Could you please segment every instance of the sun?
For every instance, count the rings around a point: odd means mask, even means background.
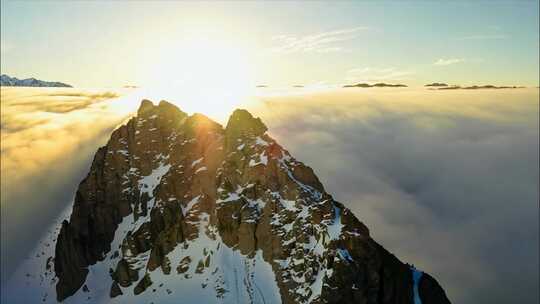
[[[253,74],[253,66],[251,62],[249,50],[241,47],[232,40],[202,35],[183,39],[179,41],[163,45],[155,53],[146,75],[150,79],[146,90],[149,98],[166,99],[177,104],[183,110],[189,112],[199,112],[218,120],[223,120],[237,106],[246,101],[254,87]]]

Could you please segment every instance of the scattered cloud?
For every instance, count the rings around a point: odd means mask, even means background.
[[[372,67],[365,67],[361,68],[355,68],[348,71],[345,80],[349,82],[364,82],[383,81],[387,81],[408,80],[411,76],[415,74],[413,71],[405,70],[401,70],[397,68],[391,67],[382,68]]]
[[[271,39],[280,45],[271,48],[271,52],[280,53],[295,53],[300,52],[307,53],[311,52],[316,53],[320,53],[341,52],[346,50],[337,43],[348,41],[358,37],[359,32],[370,29],[367,27],[353,27],[355,28],[342,29],[308,35],[304,36],[284,35],[275,36]]]
[[[444,66],[456,64],[465,62],[465,59],[461,58],[452,58],[444,59],[446,58],[441,58],[439,59],[433,63],[433,65],[440,66]]]

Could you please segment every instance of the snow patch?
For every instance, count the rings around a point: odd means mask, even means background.
[[[192,162],[191,166],[192,168],[194,167],[201,162],[204,158],[205,157],[202,157]]]
[[[328,241],[335,240],[339,239],[343,228],[343,225],[341,221],[341,210],[338,206],[334,206],[334,219],[332,223],[327,225],[327,233],[329,237]]]
[[[208,167],[204,166],[199,168],[193,173],[196,174],[202,171],[206,171],[208,169],[206,168]]]
[[[171,167],[171,164],[165,164],[161,163],[156,169],[154,169],[150,175],[143,177],[139,180],[139,187],[141,194],[146,193],[149,197],[153,197],[154,190],[160,182],[163,176],[168,172]]]
[[[262,146],[268,146],[269,144],[268,142],[264,140],[259,136],[255,138],[255,144]]]
[[[185,217],[196,203],[198,203],[201,196],[200,194],[199,196],[197,196],[191,200],[186,204],[186,207],[182,207],[182,211],[184,216]]]

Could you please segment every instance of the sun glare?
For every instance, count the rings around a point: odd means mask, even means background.
[[[252,66],[249,59],[250,55],[249,50],[234,45],[227,40],[204,37],[192,37],[175,42],[163,45],[156,53],[157,58],[149,58],[153,62],[149,67],[145,78],[149,78],[147,85],[143,85],[147,98],[165,99],[175,103],[183,110],[189,112],[200,112],[221,121],[237,106],[245,102],[250,95],[254,86]]]

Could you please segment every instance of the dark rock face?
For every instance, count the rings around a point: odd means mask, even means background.
[[[423,274],[421,281],[420,279],[419,290],[420,296],[424,304],[425,303],[442,303],[440,304],[450,303],[446,296],[445,291],[433,277],[428,274]]]
[[[77,292],[86,282],[89,266],[111,260],[110,278],[110,297],[121,297],[128,293],[138,295],[156,287],[150,274],[158,268],[167,276],[178,276],[189,280],[192,274],[217,273],[219,266],[214,269],[216,252],[222,245],[237,251],[246,259],[253,258],[258,251],[271,267],[283,303],[413,303],[413,284],[410,268],[371,239],[367,228],[346,208],[327,193],[311,168],[296,160],[266,133],[267,127],[245,110],[235,110],[225,128],[200,114],[189,116],[173,105],[163,101],[157,106],[146,100],[141,103],[136,117],[114,131],[108,143],[97,152],[88,175],[81,183],[77,192],[70,221],[63,223],[56,247],[55,265],[57,298],[61,301]],[[420,283],[420,295],[423,303],[449,303],[443,290],[431,276],[425,275]],[[200,256],[187,256],[171,261],[171,253],[194,246],[203,237],[217,246],[203,249]],[[227,289],[215,286],[216,297],[223,297]]]

